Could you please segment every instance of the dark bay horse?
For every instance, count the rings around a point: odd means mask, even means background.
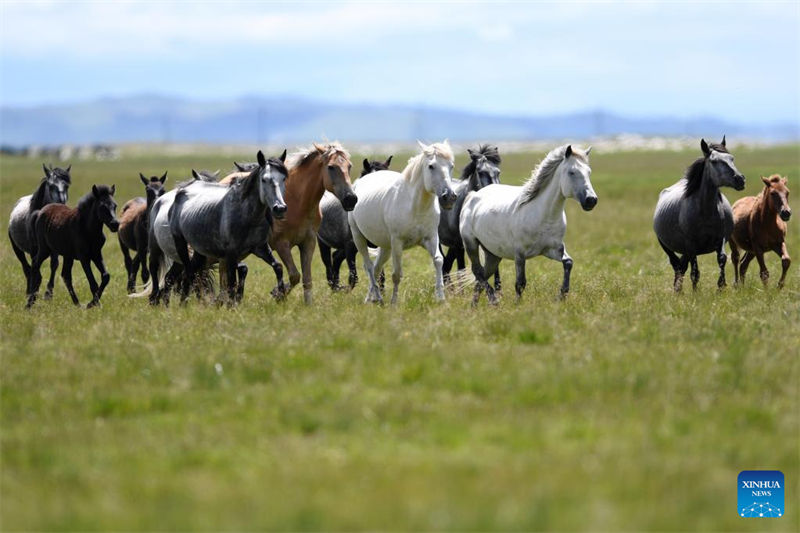
[[[320,209],[322,218],[317,237],[321,258],[326,270],[326,276],[328,283],[332,290],[340,290],[339,275],[341,265],[346,259],[349,271],[348,283],[350,289],[354,288],[358,281],[356,262],[357,249],[353,240],[348,220],[347,214],[337,197],[326,191],[320,203]],[[364,159],[361,177],[382,170],[389,170],[391,162],[393,156],[389,156],[385,161],[380,161]],[[331,249],[335,250],[332,255]]]
[[[288,162],[289,176],[286,182],[286,200],[288,211],[285,220],[275,221],[270,244],[278,254],[289,272],[290,289],[300,282],[300,273],[295,265],[291,251],[296,245],[300,250],[304,299],[306,304],[312,303],[312,285],[311,262],[317,241],[316,236],[321,220],[319,204],[325,190],[332,193],[340,200],[345,211],[352,211],[358,200],[352,188],[349,174],[351,166],[349,153],[337,142],[321,145],[315,143],[312,147],[290,155]],[[285,290],[283,294],[273,293],[279,298],[285,295]]]
[[[683,277],[690,263],[692,285],[695,290],[699,279],[697,256],[702,254],[716,253],[720,273],[718,281],[719,289],[725,286],[725,266],[727,259],[724,248],[733,230],[733,213],[729,202],[719,189],[725,185],[739,191],[744,190],[745,176],[740,173],[734,164],[734,157],[727,151],[725,136],[720,144],[701,142],[702,156],[692,163],[681,180],[661,192],[654,215],[654,229],[660,244],[667,255],[675,274],[673,288],[677,293],[682,289]]]
[[[733,206],[734,227],[730,243],[736,283],[744,283],[744,277],[751,260],[755,257],[759,263],[761,280],[766,288],[769,273],[764,262],[764,254],[771,250],[781,257],[782,273],[777,285],[779,289],[783,287],[786,275],[791,262],[785,243],[787,224],[791,216],[791,210],[788,202],[789,190],[787,186],[787,178],[776,174],[769,178],[761,177],[765,186],[761,195],[741,198]],[[740,263],[740,250],[746,252]]]
[[[452,209],[441,211],[438,229],[441,249],[443,245],[449,247],[445,255],[442,270],[445,284],[450,283],[450,272],[455,261],[459,270],[465,269],[465,251],[459,228],[459,221],[462,207],[467,194],[472,191],[477,191],[486,186],[499,183],[501,160],[497,146],[482,145],[475,151],[468,149],[470,160],[463,170],[460,180],[450,183],[456,195],[456,201]],[[494,276],[494,287],[496,291],[501,290],[500,274],[498,269]]]
[[[68,189],[71,183],[70,169],[71,165],[65,169],[43,166],[44,176],[33,194],[24,196],[17,201],[10,215],[8,232],[13,251],[21,263],[26,282],[26,290],[30,280],[30,266],[25,254],[33,256],[36,245],[36,240],[32,232],[31,218],[34,212],[51,203],[66,204],[68,197]],[[49,299],[52,295],[56,270],[58,266],[57,258],[51,262],[51,272],[45,294],[45,299]]]
[[[138,174],[145,187],[145,197],[137,197],[130,200],[123,205],[121,212],[118,238],[128,276],[127,289],[129,294],[133,293],[138,269],[141,265],[141,278],[143,283],[147,283],[149,276],[146,260],[147,254],[149,213],[155,200],[164,194],[164,184],[167,178],[167,171],[160,177],[152,176],[148,179],[142,173]],[[135,250],[135,255],[131,260],[129,250]]]
[[[75,209],[61,204],[48,204],[34,214],[32,222],[37,244],[32,266],[28,293],[27,308],[34,304],[41,281],[40,265],[48,257],[53,259],[59,255],[63,257],[62,276],[74,304],[78,306],[79,302],[72,284],[72,267],[75,260],[81,262],[93,296],[86,308],[97,305],[110,279],[102,257],[102,248],[105,242],[102,228],[104,224],[115,233],[120,225],[116,217],[116,204],[113,197],[115,186],[93,185],[92,190],[80,199]],[[101,275],[101,282],[98,286],[91,268],[93,262]]]

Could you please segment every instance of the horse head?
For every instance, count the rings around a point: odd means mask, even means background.
[[[740,192],[745,188],[745,176],[735,167],[733,155],[729,153],[726,147],[726,140],[724,135],[720,144],[713,143],[709,144],[703,139],[701,139],[701,149],[706,163],[705,167],[708,173],[708,177],[715,187],[729,186]]]
[[[92,191],[95,201],[95,211],[97,218],[113,232],[117,231],[119,227],[119,222],[116,216],[116,210],[117,206],[113,196],[115,192],[115,184],[110,187],[104,185],[92,185]]]
[[[71,164],[65,169],[57,167],[53,169],[52,165],[48,168],[43,162],[42,166],[45,174],[46,186],[45,193],[46,197],[45,199],[46,203],[55,203],[66,204],[68,197],[68,189],[71,183],[71,175],[70,177]]]
[[[487,145],[483,145],[476,151],[469,149],[467,151],[470,157],[470,163],[465,167],[463,175],[469,179],[469,189],[476,191],[486,186],[499,183],[500,170],[499,166],[500,162],[500,157],[497,148]]]
[[[454,165],[454,156],[447,140],[437,143],[426,145],[418,140],[418,144],[422,150],[421,159],[424,187],[428,192],[437,196],[440,206],[446,210],[452,208],[456,200],[457,196],[449,185],[449,182],[452,178],[451,172]]]
[[[148,180],[142,173],[138,173],[141,180],[145,187],[145,192],[148,203],[150,203],[165,193],[164,183],[167,181],[167,170],[161,177],[155,176],[151,176]]]
[[[285,184],[288,175],[288,171],[285,165],[286,155],[286,150],[284,150],[280,157],[266,159],[262,151],[257,152],[257,165],[251,172],[251,177],[257,173],[259,197],[262,204],[268,208],[276,219],[283,219],[287,211],[287,207],[284,200]]]
[[[598,199],[590,180],[591,172],[589,161],[590,147],[583,151],[575,149],[568,145],[564,153],[564,157],[557,170],[558,176],[560,181],[562,194],[567,198],[574,197],[585,211],[590,211],[596,206]]]
[[[363,161],[363,168],[361,173],[361,177],[371,173],[383,170],[389,170],[391,162],[393,156],[391,154],[384,162],[375,160],[371,161],[365,158]]]
[[[325,189],[337,197],[346,211],[353,211],[358,199],[352,188],[350,172],[352,166],[349,154],[337,143],[325,145],[319,145],[315,143],[314,146],[323,162],[321,173],[322,181]]]
[[[762,181],[765,185],[764,194],[770,206],[778,215],[784,221],[788,221],[791,216],[791,209],[788,202],[788,198],[790,192],[787,186],[787,178],[776,174],[767,178],[762,176]]]

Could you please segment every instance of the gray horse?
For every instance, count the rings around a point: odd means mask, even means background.
[[[44,176],[36,190],[32,195],[27,195],[19,199],[11,212],[8,231],[9,236],[13,250],[21,264],[26,280],[26,288],[29,283],[31,268],[26,257],[26,253],[32,256],[36,248],[36,240],[32,230],[31,218],[34,212],[51,203],[66,204],[68,197],[68,191],[71,181],[70,171],[71,165],[65,169],[48,167],[43,164]],[[44,298],[48,299],[52,296],[55,274],[58,267],[58,257],[51,257],[51,271]]]
[[[186,269],[182,291],[184,301],[187,296],[199,258],[223,261],[227,275],[226,285],[230,304],[236,300],[237,267],[240,260],[268,241],[271,229],[271,216],[279,219],[285,216],[287,207],[283,199],[283,187],[288,173],[284,164],[285,154],[280,158],[266,159],[260,150],[257,158],[259,166],[246,177],[238,179],[229,186],[202,182],[178,191],[173,206],[168,213],[169,227],[180,260]],[[190,261],[188,246],[195,251]]]
[[[457,270],[465,270],[465,250],[459,230],[459,220],[462,206],[467,195],[470,191],[476,191],[488,185],[500,183],[499,179],[501,159],[497,147],[488,145],[480,145],[477,151],[467,150],[471,160],[463,169],[461,179],[450,183],[457,197],[456,201],[452,209],[441,211],[438,229],[441,250],[442,246],[448,246],[447,255],[442,251],[444,258],[442,269],[445,283],[449,283],[453,263],[457,261]],[[495,275],[495,290],[501,290],[500,274],[498,269]]]
[[[326,191],[320,202],[320,209],[322,218],[318,233],[318,245],[321,257],[326,270],[326,278],[331,289],[335,291],[341,289],[339,282],[339,273],[342,262],[346,259],[349,271],[348,281],[350,289],[354,288],[358,281],[356,262],[357,251],[352,235],[348,220],[348,216],[341,203],[335,195]],[[370,161],[364,158],[361,177],[382,170],[389,170],[391,162],[393,156],[389,156],[385,161]],[[331,249],[337,250],[332,253]]]
[[[682,288],[684,274],[690,264],[692,285],[695,290],[699,279],[697,260],[698,255],[716,252],[720,273],[718,281],[719,289],[725,286],[725,266],[727,259],[724,248],[733,228],[733,216],[730,203],[720,191],[720,187],[727,186],[739,191],[745,188],[745,178],[734,165],[734,157],[727,151],[725,136],[720,144],[701,142],[703,156],[692,163],[683,178],[660,193],[654,216],[654,229],[660,244],[667,255],[675,274],[673,288],[678,293]]]

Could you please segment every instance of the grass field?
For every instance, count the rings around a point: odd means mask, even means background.
[[[730,200],[760,191],[760,174],[788,174],[795,213],[787,245],[795,260],[782,293],[774,289],[780,261],[768,258],[774,282],[765,292],[752,265],[747,287],[716,292],[716,258],[702,256],[700,290],[672,294],[672,271],[651,230],[651,218],[659,190],[675,181],[698,152],[592,153],[593,181],[600,203],[590,214],[569,202],[567,246],[575,262],[569,299],[557,301],[562,265],[542,258],[529,261],[527,292],[519,305],[512,300],[513,263],[500,265],[507,289],[499,308],[470,309],[470,293],[452,295],[442,306],[433,303],[431,263],[421,249],[406,253],[400,306],[381,308],[363,305],[364,281],[350,294],[330,294],[320,260],[314,260],[314,306],[305,307],[298,289],[281,305],[269,298],[275,276],[259,260],[250,260],[249,288],[242,305],[233,311],[199,304],[156,310],[125,295],[124,267],[115,235],[110,236],[104,252],[112,279],[98,310],[74,309],[59,279],[53,299],[25,312],[23,275],[4,235],[0,245],[1,411],[0,524],[3,530],[496,530],[799,530],[800,461],[800,225],[800,151],[795,147],[732,150],[748,180],[745,192],[724,191]],[[195,168],[231,168],[229,157],[208,155],[191,158],[128,158],[115,162],[75,162],[70,205],[94,183],[116,183],[119,205],[142,189],[137,175],[169,172],[171,185]],[[787,512],[780,520],[741,519],[736,513],[736,476],[743,469],[780,469],[786,476]],[[5,235],[8,214],[17,198],[32,191],[41,174],[40,161],[5,157],[0,164],[0,211]],[[520,183],[544,153],[504,155],[502,181]],[[84,276],[76,266],[74,279],[83,304],[90,298]]]

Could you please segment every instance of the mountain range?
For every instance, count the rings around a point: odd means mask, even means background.
[[[727,136],[775,142],[800,140],[800,125],[789,120],[779,123],[745,124],[712,117],[681,118],[671,117],[628,117],[601,110],[541,116],[523,116],[497,115],[425,106],[335,103],[306,100],[300,98],[247,96],[227,101],[198,101],[160,95],[140,95],[131,97],[105,98],[83,102],[22,107],[0,106],[0,144],[13,146],[34,145],[147,142],[264,143],[306,142],[316,139],[338,139],[344,141],[379,142],[448,139],[456,141],[494,140],[517,141],[549,139],[605,137],[626,133],[648,136]]]

